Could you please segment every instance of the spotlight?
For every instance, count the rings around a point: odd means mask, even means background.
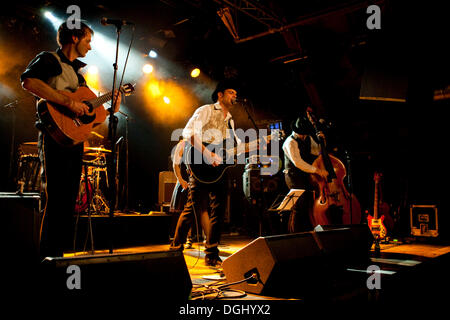
[[[145,64],[143,67],[143,72],[147,74],[150,74],[153,70],[153,66],[150,64]]]
[[[163,99],[166,104],[170,104],[170,99],[168,97],[164,96]]]
[[[152,50],[150,50],[148,56],[152,58],[156,58],[158,55],[156,51]]]
[[[59,27],[63,21],[63,20],[58,18],[55,16],[50,11],[46,11],[45,10],[44,15],[52,24],[56,31]]]
[[[98,68],[95,66],[90,66],[88,69],[88,73],[92,75],[97,75],[98,73]]]
[[[194,68],[191,72],[191,77],[195,78],[199,76],[200,74],[200,69],[198,68]]]

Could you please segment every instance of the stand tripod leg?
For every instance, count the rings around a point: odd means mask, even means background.
[[[88,218],[89,230],[89,234],[91,242],[91,253],[94,254],[94,247],[93,232],[92,228],[91,211],[91,205],[92,199],[89,190],[88,174],[87,165],[84,166],[85,174],[85,187],[88,204],[87,209],[88,207]]]

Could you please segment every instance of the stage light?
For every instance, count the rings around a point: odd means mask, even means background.
[[[59,26],[62,24],[63,20],[58,18],[55,16],[50,11],[46,11],[45,10],[44,15],[52,24],[56,31],[57,29],[58,31]]]
[[[98,68],[95,66],[90,66],[88,69],[88,73],[92,75],[97,75],[98,73]]]
[[[150,50],[148,56],[152,58],[156,58],[158,55],[156,51],[152,50]]]
[[[191,72],[191,77],[195,78],[199,76],[200,74],[200,69],[198,68],[194,68]]]
[[[168,97],[164,96],[163,99],[166,104],[170,104],[170,99]]]
[[[150,64],[145,64],[143,67],[143,72],[147,74],[151,73],[153,70],[153,66]]]

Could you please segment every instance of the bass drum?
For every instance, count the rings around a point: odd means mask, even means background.
[[[91,181],[92,180],[88,177],[87,179],[88,193],[86,191],[86,181],[84,176],[83,175],[80,182],[80,186],[78,195],[75,207],[75,213],[79,214],[85,212],[88,208],[89,203],[88,198],[88,194],[89,192],[89,198],[92,198],[93,194],[93,189]]]

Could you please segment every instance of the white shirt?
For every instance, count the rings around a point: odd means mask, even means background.
[[[241,140],[236,135],[234,127],[234,121],[229,111],[224,119],[222,108],[219,102],[214,103],[216,104],[210,104],[199,107],[194,113],[187,123],[182,133],[184,139],[189,141],[194,134],[200,138],[201,138],[202,142],[210,144],[218,144],[222,143],[224,139],[230,138],[230,131],[232,132],[236,141],[237,145],[241,144]],[[231,130],[229,130],[229,125],[231,126]]]
[[[297,138],[297,134],[294,132],[284,141],[282,148],[285,154],[292,162],[296,167],[305,172],[310,173],[316,173],[319,169],[314,166],[309,164],[303,160],[299,150],[298,145],[294,138]],[[309,136],[306,137],[311,140],[311,154],[318,156],[320,153],[320,146]]]

